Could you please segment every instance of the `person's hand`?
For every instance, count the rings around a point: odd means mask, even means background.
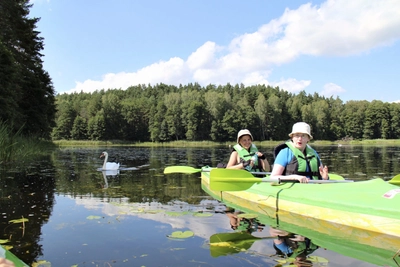
[[[243,167],[245,168],[251,164],[251,160],[249,160],[241,162],[243,163]]]
[[[266,154],[265,153],[257,152],[258,158],[263,160],[266,159]]]
[[[0,258],[0,267],[15,267],[15,264],[12,262],[6,259],[2,258]]]
[[[308,183],[308,181],[309,179],[305,176],[296,175],[296,179],[301,183]]]
[[[328,168],[325,164],[325,166],[321,166],[319,167],[319,171],[321,176],[324,180],[328,180],[329,178],[328,172]]]

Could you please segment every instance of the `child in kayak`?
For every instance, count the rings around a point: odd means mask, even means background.
[[[275,160],[272,172],[270,178],[274,178],[284,180],[297,180],[302,183],[307,183],[309,179],[322,179],[326,180],[329,179],[328,171],[328,167],[323,165],[317,152],[307,144],[313,138],[311,134],[310,127],[306,122],[298,122],[293,125],[291,134],[289,134],[290,140],[280,145],[275,148]]]
[[[229,161],[226,168],[231,169],[245,169],[249,171],[259,172],[263,172],[270,171],[270,165],[267,160],[265,154],[259,152],[257,148],[253,143],[253,137],[248,129],[243,129],[238,132],[237,139],[237,144],[233,148]]]

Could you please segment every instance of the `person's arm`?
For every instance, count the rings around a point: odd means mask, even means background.
[[[267,172],[270,172],[271,168],[269,163],[265,155],[266,154],[260,153],[262,152],[257,152],[258,157],[260,160],[262,169]]]
[[[244,169],[244,163],[240,162],[237,161],[238,154],[237,151],[233,151],[230,156],[230,158],[226,167],[228,169]]]

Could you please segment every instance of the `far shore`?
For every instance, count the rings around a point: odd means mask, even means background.
[[[135,143],[123,141],[114,140],[110,141],[88,141],[66,140],[59,140],[57,141],[53,141],[54,144],[58,146],[65,147],[78,146],[87,147],[94,146],[92,147],[101,146],[122,146],[145,147],[200,147],[231,146],[235,144],[235,141],[227,142],[199,141],[183,141],[161,142],[135,142]],[[309,145],[320,146],[330,146],[334,145],[338,146],[353,145],[380,146],[400,146],[400,139],[375,139],[371,140],[348,140],[344,141],[342,140],[334,141],[312,140]],[[278,141],[259,141],[255,140],[254,143],[258,146],[264,147],[269,146],[275,146],[284,142],[286,140]]]

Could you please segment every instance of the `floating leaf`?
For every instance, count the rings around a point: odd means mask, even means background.
[[[308,259],[313,262],[324,263],[329,263],[329,261],[325,258],[317,256],[309,256]]]
[[[22,219],[18,219],[10,220],[9,223],[21,223],[30,221],[26,218],[20,218]]]
[[[191,231],[186,231],[184,232],[180,231],[176,231],[174,232],[170,235],[167,236],[170,238],[183,239],[188,238],[194,236],[194,233]]]
[[[11,245],[2,245],[2,249],[3,247],[4,249],[9,251],[10,250],[14,247]]]
[[[138,208],[140,209],[134,209],[130,210],[130,212],[135,213],[143,213],[144,211],[144,209],[142,208]]]
[[[237,216],[238,218],[242,218],[253,219],[258,217],[258,215],[256,214],[246,213],[242,213],[244,214],[238,214]]]
[[[164,212],[163,210],[149,210],[145,211],[145,213],[154,214]]]
[[[100,219],[101,217],[102,216],[97,216],[91,215],[86,217],[88,218],[86,219],[91,220]]]
[[[32,267],[51,267],[51,263],[45,260],[39,260],[39,261],[32,263]]]
[[[172,248],[169,250],[176,251],[180,250],[184,250],[187,248]]]
[[[9,240],[7,239],[0,239],[0,244],[4,244],[9,242]]]
[[[274,260],[281,264],[290,263],[295,261],[295,259],[291,258],[288,258],[284,259],[276,259]]]
[[[211,213],[194,213],[193,216],[198,217],[210,217],[214,215]]]
[[[170,216],[175,217],[183,216],[184,214],[181,212],[166,211],[165,214]]]

